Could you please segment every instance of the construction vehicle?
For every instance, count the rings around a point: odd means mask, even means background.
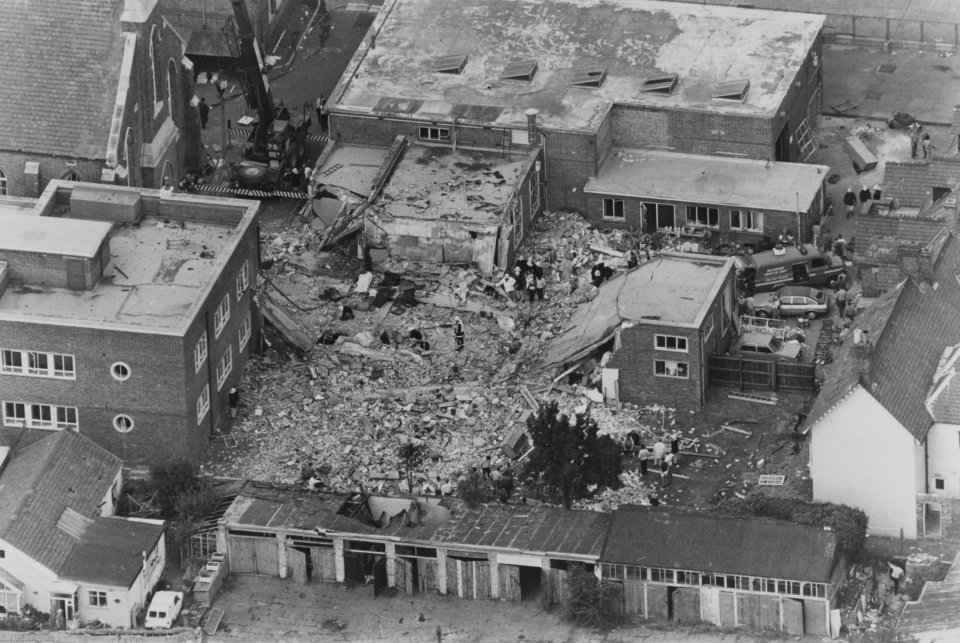
[[[240,85],[248,107],[258,115],[245,144],[242,162],[232,170],[230,187],[270,191],[279,187],[300,169],[304,153],[308,122],[303,118],[296,123],[292,122],[289,110],[282,105],[275,105],[264,70],[260,53],[244,0],[231,0],[235,20],[228,20],[224,28],[224,34],[232,56],[237,61]]]

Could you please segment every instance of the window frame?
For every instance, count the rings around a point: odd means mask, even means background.
[[[418,139],[422,141],[441,142],[450,142],[451,138],[451,129],[448,127],[442,127],[435,125],[422,125],[418,127]]]
[[[689,362],[682,362],[671,360],[656,359],[654,362],[654,376],[673,379],[682,379],[686,380],[690,379],[690,373]],[[677,374],[670,374],[667,365],[672,363]],[[685,374],[680,375],[681,365]]]
[[[625,220],[625,209],[623,199],[617,199],[610,197],[606,197],[602,199],[602,218],[606,220],[612,220],[621,221]],[[619,208],[619,214],[617,213]]]
[[[249,287],[250,280],[249,275],[249,262],[244,261],[236,277],[236,291],[237,301],[241,300]]]
[[[682,353],[689,353],[689,342],[687,337],[683,336],[670,335],[658,333],[654,335],[654,349],[657,350]],[[674,341],[675,347],[669,348],[670,339]],[[684,347],[681,348],[681,342]]]
[[[113,428],[118,432],[122,434],[127,434],[131,432],[135,426],[135,421],[131,416],[122,413],[114,416],[112,423]],[[124,423],[129,420],[129,426],[121,427],[121,423]]]
[[[217,365],[215,374],[217,383],[217,391],[220,391],[231,373],[233,366],[233,359],[232,344],[228,344],[226,350],[219,361]]]
[[[713,315],[708,314],[706,320],[704,328],[703,336],[703,340],[704,344],[709,340],[713,333],[715,328],[715,323]]]
[[[58,405],[11,400],[3,400],[2,405],[2,426],[43,430],[79,430],[78,408],[74,406]]]
[[[97,609],[109,607],[108,595],[106,590],[88,590],[88,607],[97,608]]]
[[[745,232],[750,232],[763,233],[763,223],[764,213],[760,211],[732,209],[728,211],[730,226],[731,229]],[[740,220],[738,225],[734,225],[734,212]]]
[[[219,338],[230,319],[230,301],[229,294],[225,294],[214,313],[214,323],[215,339]]]
[[[113,378],[114,379],[119,382],[124,382],[130,379],[132,375],[132,369],[126,362],[118,361],[111,365],[110,369],[110,373]],[[119,368],[126,371],[125,375],[118,373]]]
[[[0,349],[0,374],[68,380],[76,380],[76,360],[75,355],[66,353],[55,353],[43,351],[12,349]],[[15,355],[19,365],[13,364]],[[58,360],[61,364],[58,369]]]
[[[2,409],[3,417],[3,425],[11,427],[26,427],[28,423],[27,406],[26,402],[10,401],[4,400]],[[12,414],[13,420],[8,410],[16,410],[19,406],[19,414]]]
[[[201,393],[196,402],[197,422],[198,425],[202,424],[203,420],[206,416],[210,409],[210,388],[209,383],[206,383]]]
[[[207,332],[205,331],[198,339],[194,349],[195,369],[195,373],[197,373],[206,361],[208,357],[208,349]]]
[[[238,345],[239,353],[242,353],[248,344],[251,337],[252,325],[250,317],[248,314],[242,321],[238,330]]]
[[[0,168],[0,196],[4,196],[8,194],[8,180],[6,174],[2,168]]]
[[[687,224],[719,230],[720,226],[720,209],[715,207],[691,205],[687,205]],[[704,216],[705,221],[700,220],[701,210]],[[713,213],[714,224],[709,223],[711,217]]]

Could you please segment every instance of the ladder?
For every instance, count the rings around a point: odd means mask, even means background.
[[[738,392],[732,392],[728,394],[728,398],[741,400],[765,404],[772,405],[777,404],[778,400],[776,397]]]
[[[819,146],[818,142],[813,136],[806,119],[804,119],[796,130],[796,134],[801,155],[803,161],[807,160]]]

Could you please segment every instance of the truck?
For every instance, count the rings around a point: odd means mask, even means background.
[[[232,170],[230,187],[272,191],[280,187],[291,172],[300,167],[303,159],[308,123],[307,119],[300,119],[295,124],[287,107],[276,105],[272,96],[260,52],[244,0],[231,0],[235,21],[229,21],[224,28],[225,36],[232,55],[237,62],[240,84],[248,107],[257,114],[252,131],[246,140],[241,163]]]
[[[785,285],[816,285],[828,283],[845,271],[845,265],[842,259],[830,253],[822,252],[810,243],[797,246],[787,246],[781,249],[763,251],[748,255],[735,257],[735,265],[739,287],[742,292],[763,292],[776,290]]]

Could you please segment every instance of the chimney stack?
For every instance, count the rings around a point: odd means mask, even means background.
[[[527,124],[529,143],[531,145],[535,145],[537,140],[536,136],[537,130],[537,117],[540,111],[534,108],[531,108],[524,111],[527,118]]]
[[[853,344],[851,354],[854,364],[855,372],[861,377],[869,378],[871,372],[872,350],[872,345],[867,331],[860,329],[855,329],[853,333]]]

